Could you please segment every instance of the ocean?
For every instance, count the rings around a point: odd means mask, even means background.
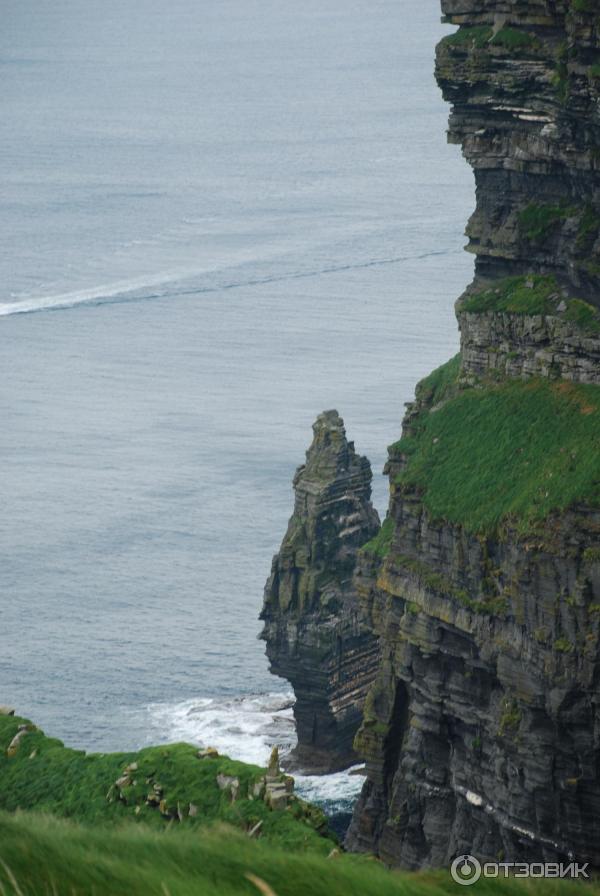
[[[462,250],[464,225],[474,205],[472,174],[445,137],[447,112],[433,78],[434,43],[445,33],[437,0],[305,0],[134,0],[4,0],[0,52],[3,89],[0,290],[0,454],[3,514],[0,523],[0,699],[74,747],[109,751],[180,739],[214,746],[244,760],[264,762],[273,743],[293,745],[292,697],[287,683],[271,676],[258,634],[263,586],[292,509],[292,476],[310,442],[312,421],[323,409],[337,407],[356,446],[373,462],[375,503],[384,512],[387,482],[381,474],[388,444],[398,438],[403,409],[419,379],[455,353],[459,342],[452,304],[471,277],[472,261]],[[352,800],[361,778],[301,779],[301,791],[325,804]]]

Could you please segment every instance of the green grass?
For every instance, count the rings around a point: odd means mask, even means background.
[[[439,367],[417,384],[416,391],[417,400],[425,402],[430,406],[435,406],[447,398],[455,389],[461,366],[461,357],[459,353],[447,362]]]
[[[331,860],[317,855],[297,855],[260,842],[254,842],[230,829],[206,830],[201,837],[193,830],[155,832],[142,826],[127,825],[117,829],[95,828],[24,813],[13,817],[0,812],[0,893],[4,896],[260,896],[261,889],[246,876],[250,874],[261,881],[262,893],[278,896],[446,896],[464,889],[451,882],[448,872],[426,872],[418,874],[390,872],[370,858],[343,855]],[[473,889],[481,896],[574,896],[583,892],[581,884],[550,880],[529,884],[524,882],[481,879]],[[593,885],[584,889],[586,893],[599,892]]]
[[[489,46],[503,47],[508,50],[516,51],[536,46],[539,42],[536,36],[528,31],[523,31],[517,28],[502,28],[494,34],[494,30],[488,25],[476,25],[466,26],[462,25],[454,34],[449,34],[442,39],[442,45],[449,47],[458,47],[464,49],[472,49],[481,50]]]
[[[535,36],[528,32],[508,27],[501,28],[495,35],[491,26],[485,25],[478,26],[462,26],[454,33],[443,38],[442,45],[453,47],[477,49],[481,49],[487,46],[501,46],[507,49],[515,51],[529,47],[535,46],[538,42]]]
[[[368,542],[362,548],[363,551],[381,558],[384,558],[389,552],[394,529],[394,524],[391,517],[387,517],[384,521],[378,533]]]
[[[455,33],[448,35],[442,39],[441,44],[446,46],[455,47],[466,47],[483,48],[490,40],[494,30],[489,26],[473,26],[471,27],[460,27]]]
[[[600,227],[600,216],[596,209],[590,204],[586,204],[580,220],[577,236],[576,244],[578,248],[583,249],[587,246],[589,242],[597,238]],[[598,66],[599,72],[598,77],[600,77],[600,66]]]
[[[426,564],[416,559],[403,555],[394,556],[394,562],[397,567],[403,567],[418,579],[422,587],[429,589],[437,594],[452,598],[460,604],[473,612],[484,615],[502,616],[506,613],[508,606],[506,598],[501,595],[483,595],[479,598],[472,598],[467,591],[454,585],[449,579],[433,570]],[[409,612],[414,613],[412,607],[407,607]],[[419,610],[418,604],[412,604],[416,606]]]
[[[555,640],[553,646],[556,651],[563,653],[571,653],[574,649],[574,643],[563,637]]]
[[[542,314],[548,314],[554,311],[560,298],[556,278],[551,275],[532,275],[506,278],[497,282],[494,286],[468,296],[460,306],[460,311],[476,313],[482,313],[490,311],[537,315]]]
[[[432,517],[463,524],[469,531],[487,533],[495,530],[502,521],[512,517],[521,529],[581,500],[592,506],[600,506],[600,386],[531,380],[527,382],[512,381],[482,389],[469,389],[451,399],[434,413],[423,413],[415,426],[415,434],[400,441],[392,449],[407,455],[407,469],[395,479],[398,486],[422,491],[424,503]]]
[[[536,37],[532,34],[528,32],[508,27],[502,27],[489,42],[492,45],[499,45],[512,50],[516,50],[534,46],[538,43]]]
[[[573,10],[577,12],[590,13],[595,10],[595,0],[571,0],[571,6]]]
[[[568,320],[574,323],[582,330],[592,334],[600,333],[600,321],[597,309],[585,301],[578,299],[570,299],[564,317]]]
[[[574,209],[562,203],[552,204],[531,203],[521,211],[518,218],[520,232],[532,242],[538,242],[544,240],[555,228],[557,224],[565,220],[574,213]]]
[[[493,286],[467,296],[461,303],[459,311],[471,313],[503,312],[507,313],[533,315],[563,315],[564,319],[576,324],[583,331],[593,334],[600,332],[600,315],[597,308],[582,300],[575,298],[563,298],[556,278],[551,275],[530,275],[506,278],[498,281]],[[567,307],[564,312],[557,311],[562,300]]]
[[[514,736],[518,730],[522,719],[522,712],[515,699],[505,698],[502,707],[502,713],[500,719],[498,732],[499,736],[505,736],[509,735]]]
[[[252,786],[264,776],[264,769],[222,757],[198,759],[196,747],[186,744],[146,748],[136,753],[89,754],[64,747],[61,741],[47,737],[40,729],[29,733],[22,740],[16,755],[8,757],[7,749],[19,726],[27,721],[14,717],[0,716],[0,809],[11,811],[18,809],[43,811],[89,823],[143,822],[162,831],[169,823],[184,828],[198,828],[217,821],[223,821],[246,830],[262,820],[261,836],[292,849],[312,849],[323,852],[331,850],[334,841],[319,834],[327,833],[325,817],[319,809],[294,798],[289,810],[272,811],[261,799],[249,799]],[[239,799],[232,803],[230,793],[219,788],[216,779],[218,774],[239,778]],[[132,784],[118,788],[113,785],[131,762],[139,766],[130,776]],[[161,806],[147,805],[147,796],[154,791],[154,784],[160,789]],[[190,803],[197,807],[197,815],[189,816]]]

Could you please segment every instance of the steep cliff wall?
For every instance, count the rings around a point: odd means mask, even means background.
[[[372,472],[368,460],[356,454],[353,443],[347,441],[343,421],[335,410],[320,414],[313,427],[314,439],[306,455],[306,463],[297,470],[294,480],[295,506],[280,551],[273,559],[272,572],[265,589],[264,605],[261,617],[265,622],[263,633],[272,672],[291,682],[296,695],[295,712],[298,745],[292,758],[294,766],[313,771],[327,771],[346,767],[356,758],[352,742],[362,717],[362,706],[377,666],[377,639],[360,619],[357,595],[352,580],[358,549],[377,533],[380,520],[370,501]]]
[[[600,322],[595,310],[600,304],[600,19],[596,0],[486,0],[441,0],[446,20],[461,27],[442,41],[437,48],[436,75],[445,97],[452,105],[448,134],[450,142],[459,143],[475,174],[477,205],[467,229],[470,250],[475,256],[476,280],[457,304],[465,372],[478,375],[492,368],[513,375],[555,375],[583,382],[598,382],[598,360],[600,356]]]
[[[457,303],[462,353],[422,383],[404,421],[402,440],[389,448],[390,505],[378,539],[363,551],[354,577],[365,617],[380,640],[381,660],[355,746],[367,759],[367,780],[347,839],[350,848],[375,851],[387,862],[405,867],[444,866],[457,854],[472,853],[483,858],[550,860],[571,855],[600,867],[600,316],[600,11],[594,0],[478,0],[441,0],[446,20],[460,26],[437,49],[437,78],[452,106],[449,139],[460,143],[475,172],[478,205],[468,227],[469,249],[476,255],[475,280]]]

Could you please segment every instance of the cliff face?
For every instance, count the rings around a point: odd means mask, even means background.
[[[445,97],[453,106],[449,124],[449,141],[460,145],[475,174],[477,207],[468,225],[469,249],[475,256],[476,280],[457,305],[465,373],[480,375],[491,368],[514,375],[555,375],[581,382],[599,382],[600,330],[594,308],[600,305],[600,23],[596,0],[486,0],[441,0],[446,20],[461,27],[441,42],[437,49],[436,75]],[[495,302],[492,294],[477,302],[471,294],[500,279],[503,287]],[[515,301],[506,296],[507,278],[515,278],[511,286],[531,291]],[[533,319],[523,321],[505,312],[531,310]]]
[[[388,863],[405,867],[446,866],[454,856],[467,852],[488,860],[552,860],[572,856],[600,867],[600,316],[600,20],[596,0],[477,0],[441,0],[446,20],[460,26],[437,49],[437,78],[452,107],[449,139],[460,143],[475,172],[477,206],[468,228],[469,248],[476,256],[474,281],[457,303],[462,354],[422,383],[405,417],[402,440],[389,449],[390,505],[377,543],[362,552],[354,579],[366,621],[380,639],[381,661],[355,745],[367,761],[367,778],[348,837],[349,848],[376,852]]]
[[[460,144],[475,173],[478,206],[468,225],[469,249],[475,254],[477,275],[495,278],[538,271],[557,275],[567,288],[599,305],[600,265],[590,255],[597,254],[600,226],[600,152],[600,70],[599,66],[600,25],[596,0],[445,0],[441,3],[447,21],[461,26],[457,32],[441,41],[437,49],[436,75],[445,97],[453,106],[449,124],[449,141]]]
[[[416,399],[407,409],[400,441],[389,448],[390,501],[387,517],[375,538],[364,480],[360,496],[362,526],[352,526],[352,551],[341,556],[337,547],[350,526],[336,461],[328,464],[325,481],[309,460],[296,479],[297,507],[266,591],[266,634],[274,670],[293,681],[297,695],[300,743],[348,755],[350,733],[368,681],[373,677],[355,747],[366,760],[367,777],[346,842],[351,849],[373,851],[390,864],[411,868],[447,865],[456,855],[471,853],[485,860],[554,860],[573,857],[600,868],[600,260],[600,22],[596,0],[441,0],[446,20],[460,27],[437,47],[437,78],[452,107],[448,139],[460,143],[475,173],[477,205],[468,227],[469,249],[475,256],[475,278],[456,305],[462,352],[418,385]],[[334,487],[336,512],[320,515]],[[344,649],[336,654],[334,631],[341,631]]]
[[[265,623],[263,634],[273,673],[289,680],[297,697],[294,708],[298,741],[292,764],[306,770],[326,771],[346,767],[356,758],[352,741],[360,723],[365,694],[373,679],[377,663],[376,638],[360,619],[357,595],[352,580],[358,549],[376,534],[380,525],[378,516],[370,501],[372,472],[368,460],[356,454],[353,443],[347,441],[343,422],[335,410],[320,414],[313,427],[314,439],[306,455],[306,463],[297,470],[294,480],[295,506],[280,550],[273,560],[272,571],[265,588],[264,606],[261,616]]]

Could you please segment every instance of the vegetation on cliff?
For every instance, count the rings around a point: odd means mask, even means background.
[[[43,811],[93,824],[105,823],[138,822],[163,831],[170,822],[185,828],[195,829],[220,821],[248,831],[258,825],[261,837],[292,849],[307,849],[327,854],[335,844],[328,832],[325,816],[320,810],[291,795],[272,808],[266,790],[264,769],[216,755],[200,758],[198,749],[188,744],[151,747],[128,753],[89,754],[65,747],[61,741],[47,736],[27,720],[0,714],[0,809]]]
[[[393,520],[388,516],[384,521],[378,533],[368,542],[363,546],[362,550],[381,558],[384,558],[389,552],[394,529]]]
[[[266,896],[299,896],[308,892],[317,896],[442,896],[455,888],[447,872],[417,876],[392,873],[370,858],[345,855],[334,847],[320,810],[292,797],[282,810],[269,807],[262,796],[266,770],[215,755],[199,755],[196,748],[183,744],[148,748],[135,753],[91,754],[69,749],[22,718],[0,715],[0,890],[1,896],[81,896],[105,893],[114,896],[162,896],[262,894]],[[523,893],[523,886],[492,881],[480,885],[481,893]],[[574,889],[567,884],[558,884],[548,892],[568,896]]]
[[[551,275],[512,276],[498,281],[491,287],[469,294],[460,304],[460,311],[470,313],[500,312],[522,315],[559,315],[571,322],[584,331],[595,334],[600,333],[600,316],[593,306],[581,299],[563,296],[556,278]],[[539,218],[532,216],[528,226],[532,227],[531,233],[538,232],[542,225]]]
[[[521,528],[580,502],[595,506],[600,505],[600,390],[597,386],[539,380],[509,381],[464,390],[433,412],[422,413],[409,435],[391,447],[392,454],[406,457],[405,469],[395,477],[395,486],[421,489],[424,504],[432,517],[462,524],[468,531],[490,533],[504,520],[514,519]]]

